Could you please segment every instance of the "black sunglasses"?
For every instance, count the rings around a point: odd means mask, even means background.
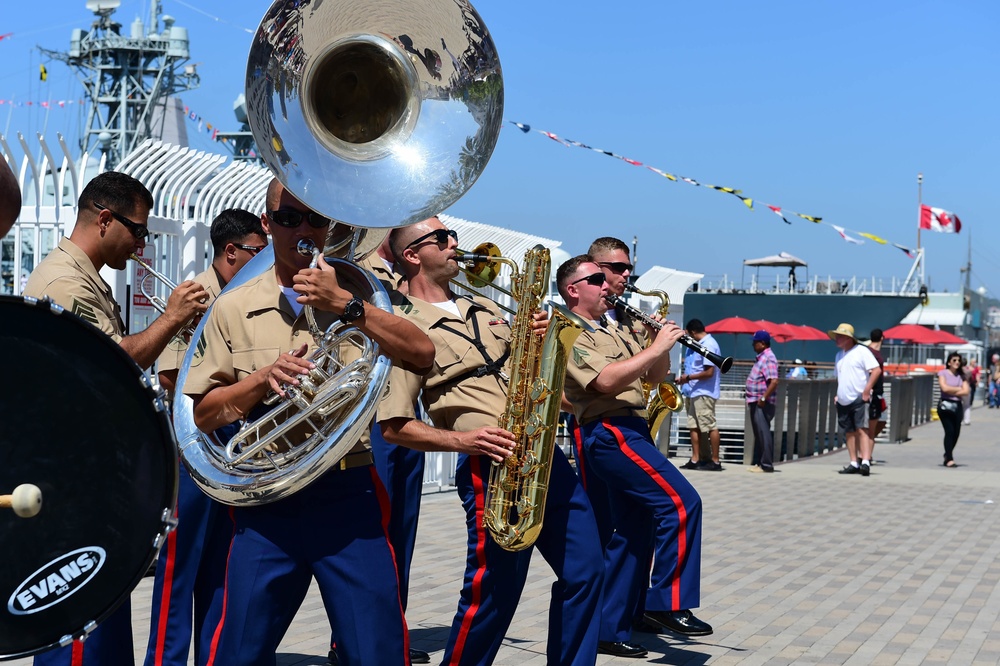
[[[144,240],[148,237],[150,232],[147,226],[136,223],[121,214],[117,213],[98,203],[94,202],[94,207],[100,211],[108,211],[114,219],[118,221],[129,230],[132,235],[138,240]]]
[[[634,268],[633,264],[625,262],[598,262],[598,266],[610,268],[615,274],[622,274],[626,271],[632,272]]]
[[[569,284],[576,284],[585,281],[592,286],[602,286],[606,282],[606,278],[604,272],[599,272],[584,277],[574,281]]]
[[[247,252],[252,256],[255,256],[261,251],[267,247],[267,245],[256,246],[234,243],[234,246]]]
[[[304,213],[296,210],[280,209],[281,210],[268,211],[268,215],[271,220],[280,226],[287,228],[296,228],[301,225],[303,219],[307,219],[309,226],[315,228],[322,228],[327,226],[331,223],[331,219],[323,216],[315,212]]]
[[[404,249],[408,249],[431,238],[438,244],[443,244],[447,243],[449,237],[453,239],[457,242],[458,236],[456,230],[437,229],[416,239],[407,245]]]

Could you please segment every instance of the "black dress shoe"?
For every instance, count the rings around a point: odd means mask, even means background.
[[[648,651],[640,645],[627,642],[620,642],[598,641],[598,653],[622,657],[634,658],[645,657]]]
[[[411,663],[416,664],[426,664],[430,663],[430,658],[428,653],[419,649],[409,648],[409,655]]]
[[[328,660],[325,666],[339,666],[339,658],[335,650],[330,650],[328,654]]]
[[[695,617],[690,610],[680,610],[676,611],[648,611],[643,615],[646,621],[678,634],[686,636],[703,636],[712,634],[713,630],[711,626]]]
[[[655,626],[647,622],[643,619],[640,618],[633,621],[632,626],[633,631],[652,634],[658,634],[662,633],[662,629],[658,626]]]

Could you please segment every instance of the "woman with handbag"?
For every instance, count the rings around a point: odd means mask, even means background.
[[[946,368],[938,372],[938,381],[940,389],[940,399],[937,410],[938,415],[944,429],[944,467],[956,467],[953,457],[953,451],[959,437],[962,424],[963,412],[962,398],[970,393],[970,388],[961,367],[961,356],[953,351],[947,358]]]

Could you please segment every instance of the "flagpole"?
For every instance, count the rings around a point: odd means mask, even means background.
[[[922,173],[918,173],[917,181],[918,185],[918,218],[917,249],[919,250],[921,246],[921,230],[920,226],[922,199],[922,182],[923,178]]]

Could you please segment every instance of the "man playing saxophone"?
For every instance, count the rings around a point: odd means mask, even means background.
[[[402,309],[420,321],[437,347],[433,371],[422,377],[393,368],[389,395],[380,405],[378,418],[387,441],[425,451],[439,450],[460,452],[455,481],[467,515],[468,553],[464,584],[443,659],[444,664],[492,664],[517,606],[528,570],[531,548],[513,552],[499,548],[483,526],[485,488],[489,482],[491,461],[502,461],[517,444],[512,433],[497,426],[508,396],[508,373],[511,362],[511,327],[495,303],[481,297],[455,297],[448,282],[458,274],[457,235],[434,217],[410,227],[393,231],[389,239],[397,267],[408,279],[410,304]],[[595,664],[603,569],[600,545],[592,510],[564,454],[556,447],[553,455],[543,527],[535,545],[559,578],[554,585],[548,637],[547,664]],[[414,402],[421,388],[424,407],[434,424],[433,428],[415,417]],[[533,334],[539,334],[548,322],[536,312]]]
[[[294,494],[268,504],[233,508],[234,535],[228,560],[222,614],[208,664],[237,666],[274,663],[274,653],[315,576],[322,593],[342,664],[408,664],[408,642],[392,555],[384,527],[388,520],[384,489],[376,474],[366,436],[333,469]],[[352,323],[396,361],[427,369],[433,361],[433,348],[427,336],[407,320],[377,308],[366,308],[358,295],[341,285],[333,268],[320,258],[315,269],[298,250],[299,241],[311,241],[317,248],[325,245],[331,220],[307,208],[274,179],[268,189],[262,227],[273,236],[275,267],[226,293],[215,302],[204,329],[205,351],[202,363],[192,366],[183,390],[194,399],[194,421],[206,433],[237,420],[256,416],[269,390],[284,395],[283,386],[296,385],[313,364],[306,355],[314,345],[303,306],[313,306],[323,329],[337,318]],[[361,353],[347,344],[340,349],[346,363]]]
[[[648,347],[639,347],[619,328],[606,320],[608,284],[600,265],[590,255],[582,255],[565,262],[557,271],[557,285],[570,310],[598,325],[594,332],[584,332],[578,339],[567,369],[565,391],[579,423],[588,470],[606,483],[614,532],[605,548],[606,576],[600,640],[614,655],[638,657],[647,653],[644,647],[631,643],[632,622],[640,608],[642,592],[647,586],[644,618],[648,623],[689,637],[711,634],[713,629],[689,611],[700,604],[701,499],[693,487],[656,448],[649,434],[640,379],[645,376],[651,383],[661,380],[668,370],[669,352],[683,332],[675,324],[667,322],[657,331],[648,331],[653,341]],[[649,568],[650,555],[653,563],[651,579]]]

